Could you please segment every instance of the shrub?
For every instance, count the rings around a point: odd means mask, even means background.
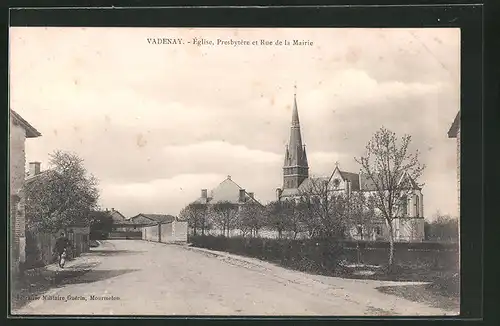
[[[315,240],[307,239],[296,240],[288,239],[244,238],[245,237],[237,237],[227,238],[223,236],[191,236],[190,241],[193,246],[215,250],[224,251],[277,263],[282,266],[308,272],[312,272],[331,275],[336,271],[343,256],[343,245],[337,241],[330,239]]]

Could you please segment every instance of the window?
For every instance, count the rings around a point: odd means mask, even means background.
[[[382,234],[381,229],[381,227],[380,226],[376,226],[375,230],[376,234],[377,235],[381,235]]]
[[[402,196],[400,200],[401,205],[400,209],[400,213],[403,217],[408,215],[408,201],[409,201],[406,196]]]
[[[417,196],[419,195],[415,196],[415,215],[416,217],[420,217],[420,212],[419,208],[420,208],[419,200],[419,196]]]

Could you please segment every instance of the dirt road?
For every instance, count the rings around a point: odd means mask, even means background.
[[[240,260],[189,249],[178,245],[169,245],[133,240],[104,241],[101,246],[94,249],[86,258],[99,259],[99,264],[85,274],[68,280],[66,284],[51,290],[14,313],[19,314],[110,315],[320,315],[325,316],[374,315],[445,315],[446,311],[379,292],[374,288],[394,282],[355,280],[311,275],[278,267],[268,263],[261,263],[253,259]]]

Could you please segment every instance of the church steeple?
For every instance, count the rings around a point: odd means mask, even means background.
[[[285,152],[285,157],[283,170],[284,174],[284,181],[283,188],[297,188],[308,176],[308,166],[306,150],[302,142],[296,95],[296,86],[295,88],[293,109],[292,112],[292,119],[289,142]]]

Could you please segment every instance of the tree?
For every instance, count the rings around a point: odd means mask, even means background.
[[[269,228],[278,232],[278,238],[282,238],[283,234],[288,228],[289,222],[288,220],[292,213],[291,203],[286,201],[274,201],[266,205],[266,215],[267,219],[266,224]]]
[[[90,235],[91,239],[101,239],[106,238],[112,230],[113,226],[113,220],[111,216],[108,212],[102,211],[95,211],[90,214],[91,219],[90,222]]]
[[[212,205],[212,209],[214,217],[214,223],[221,229],[223,234],[227,234],[228,238],[230,235],[230,230],[235,228],[238,216],[238,210],[239,208],[237,204],[232,203],[228,201],[221,201],[223,202],[218,202]]]
[[[457,218],[454,218],[448,215],[442,215],[439,211],[434,215],[435,219],[431,223],[425,222],[425,235],[427,240],[457,242],[459,239],[459,222]]]
[[[87,172],[82,159],[75,154],[56,150],[50,157],[49,168],[26,184],[26,208],[27,226],[30,231],[42,231],[55,232],[60,229],[76,224],[90,225],[92,211],[97,210],[97,204],[99,197],[98,182],[96,178]]]
[[[300,223],[300,231],[306,231],[309,238],[315,238],[319,233],[320,227],[319,219],[315,216],[314,211],[311,206],[312,202],[301,199],[297,204],[295,208],[295,214],[298,218],[298,222]]]
[[[181,219],[187,221],[190,228],[193,229],[193,234],[197,236],[197,230],[201,229],[203,235],[205,234],[205,230],[207,229],[209,224],[207,220],[207,205],[200,203],[191,203],[182,209],[179,215]]]
[[[324,238],[342,238],[345,236],[344,232],[347,220],[348,208],[347,196],[343,193],[336,191],[335,190],[329,179],[319,178],[310,178],[307,185],[302,188],[299,193],[302,200],[307,204],[302,207],[310,210],[305,214],[311,217],[315,224],[315,235]]]
[[[252,201],[245,204],[242,208],[239,214],[238,219],[238,227],[242,232],[245,236],[248,232],[252,236],[257,236],[258,232],[264,225],[264,219],[263,217],[264,213],[264,209],[262,205],[258,203]]]
[[[374,189],[375,206],[384,218],[389,230],[390,248],[389,252],[388,265],[390,271],[393,265],[394,247],[394,237],[393,222],[397,215],[397,211],[403,200],[407,202],[404,196],[409,190],[408,184],[400,181],[404,177],[411,182],[417,182],[418,178],[422,175],[425,165],[421,165],[419,161],[419,151],[411,152],[409,148],[411,141],[411,135],[405,135],[399,140],[394,132],[383,127],[376,132],[366,146],[366,150],[365,155],[355,159],[357,163],[361,165],[361,171],[373,185]]]
[[[355,227],[357,230],[361,240],[370,239],[374,232],[374,223],[377,218],[375,207],[375,198],[371,195],[366,195],[362,192],[354,192],[349,194],[347,198],[348,202],[348,223],[351,228]]]

